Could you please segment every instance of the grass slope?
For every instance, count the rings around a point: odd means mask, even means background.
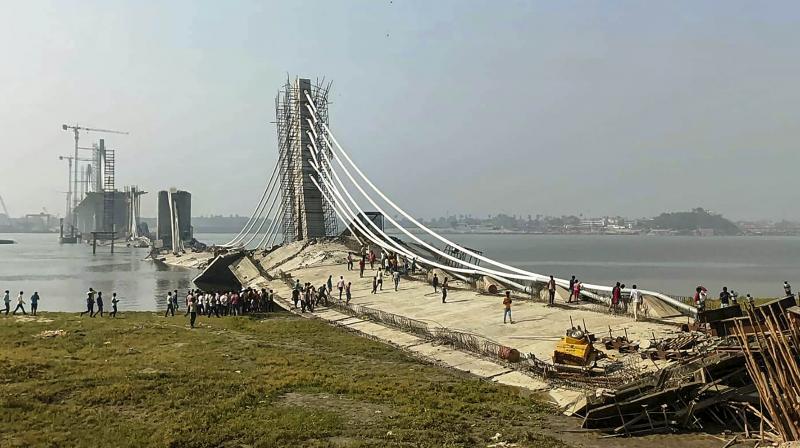
[[[497,442],[490,438],[500,432],[499,440],[524,446],[561,446],[545,435],[543,418],[553,410],[512,388],[496,385],[418,361],[393,348],[332,327],[320,321],[279,314],[262,319],[246,318],[201,319],[199,329],[189,330],[185,318],[164,318],[152,313],[126,313],[119,319],[81,318],[74,314],[48,313],[39,321],[0,317],[0,446],[122,446],[226,447],[265,446],[359,447],[486,446]],[[64,329],[66,335],[47,338],[38,336],[44,330]]]

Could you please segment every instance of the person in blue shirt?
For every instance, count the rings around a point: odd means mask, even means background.
[[[38,294],[38,292],[34,292],[34,293],[30,298],[30,304],[33,317],[34,315],[35,317],[37,312],[38,306],[38,302],[40,298]]]
[[[97,312],[93,313],[95,314],[90,317],[94,317],[99,314],[102,317],[104,317],[104,304],[102,296],[102,292],[98,292],[97,299],[96,297]]]

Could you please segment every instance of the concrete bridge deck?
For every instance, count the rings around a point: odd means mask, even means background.
[[[368,268],[360,279],[358,270],[348,271],[346,265],[347,248],[333,241],[307,246],[301,243],[293,243],[276,250],[264,257],[253,257],[262,270],[272,275],[284,272],[303,282],[310,282],[316,287],[326,282],[329,275],[333,275],[334,295],[338,295],[336,284],[340,276],[352,284],[352,303],[423,321],[431,325],[473,333],[547,361],[551,360],[555,344],[570,325],[570,316],[574,324],[585,326],[599,337],[609,334],[609,327],[614,336],[627,334],[631,340],[657,338],[680,332],[675,324],[654,321],[636,322],[628,316],[613,316],[595,311],[598,306],[591,304],[566,304],[562,298],[557,298],[557,306],[553,307],[531,300],[515,300],[512,309],[514,324],[503,324],[502,295],[481,294],[471,289],[450,288],[446,303],[441,303],[441,293],[433,293],[433,288],[421,277],[413,279],[403,278],[396,293],[390,277],[384,276],[383,290],[371,295],[372,276],[377,272]],[[519,385],[534,390],[547,388],[546,384],[516,372],[511,372],[500,364],[491,363],[463,352],[432,345],[416,336],[321,307],[313,314],[338,325],[344,325],[398,345],[458,368],[490,378],[519,376]],[[282,280],[268,281],[245,263],[233,268],[238,277],[246,279],[247,286],[271,288],[284,299],[291,298],[291,288]],[[574,394],[567,394],[556,400],[563,405],[566,397],[574,398]],[[641,362],[643,370],[653,368],[652,363]],[[613,358],[623,356],[612,352],[608,355]],[[633,363],[638,355],[628,355]]]

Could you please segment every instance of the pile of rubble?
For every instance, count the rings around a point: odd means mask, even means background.
[[[691,331],[673,337],[639,342],[630,342],[626,336],[604,337],[601,342],[606,349],[626,353],[639,352],[642,359],[651,361],[656,370],[615,389],[600,389],[573,408],[574,414],[583,418],[583,427],[607,432],[613,437],[690,430],[711,430],[720,429],[737,432],[740,440],[750,439],[774,443],[800,440],[800,311],[793,296],[759,306],[750,305],[742,312],[728,310],[716,312],[724,318],[715,319],[712,312],[699,318],[701,331]]]

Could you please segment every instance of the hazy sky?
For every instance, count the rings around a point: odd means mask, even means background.
[[[333,80],[331,125],[338,138],[374,182],[414,215],[427,217],[452,213],[583,214],[641,216],[702,206],[735,218],[800,219],[798,199],[800,132],[800,2],[670,2],[336,1],[243,2],[239,1],[30,1],[0,1],[0,192],[14,216],[46,209],[63,214],[67,168],[56,156],[72,153],[72,136],[59,128],[63,122],[130,131],[130,136],[83,134],[82,146],[102,137],[117,150],[117,185],[137,184],[151,192],[172,186],[192,191],[194,214],[250,212],[277,158],[273,97],[287,75]],[[145,197],[145,215],[153,215],[155,194]]]

